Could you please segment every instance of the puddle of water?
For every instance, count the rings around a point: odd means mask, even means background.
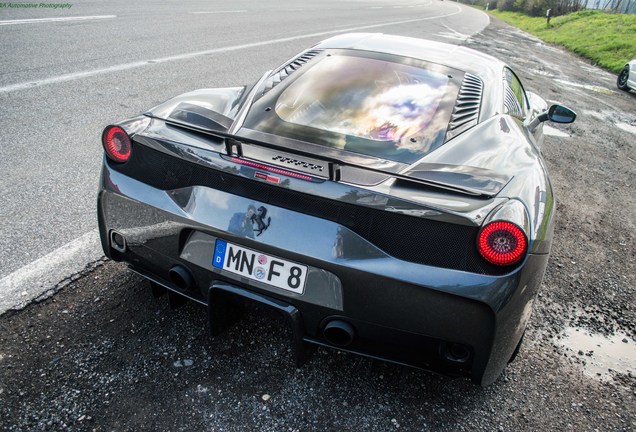
[[[570,135],[555,128],[548,125],[544,125],[543,129],[544,133],[544,135],[560,137],[570,137]]]
[[[636,134],[636,126],[630,124],[624,123],[617,123],[616,126],[623,130],[631,133]]]
[[[592,333],[584,329],[569,327],[556,342],[568,351],[572,352],[583,368],[586,375],[598,379],[605,380],[612,379],[608,369],[625,374],[636,371],[636,345],[628,336],[620,333],[607,337],[600,334]]]

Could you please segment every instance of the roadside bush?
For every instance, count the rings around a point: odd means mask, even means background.
[[[501,11],[522,12],[530,16],[545,16],[546,11],[550,9],[553,17],[559,16],[584,9],[585,0],[494,0],[490,1],[484,0],[460,0],[465,3],[485,7],[489,2],[489,8]]]
[[[504,12],[493,10],[491,14],[535,35],[547,42],[561,45],[578,54],[611,71],[616,73],[620,71],[628,60],[636,57],[636,15],[611,13],[595,10],[585,10],[561,16],[556,16],[548,26],[545,17],[529,17],[526,13],[518,12]]]
[[[504,11],[515,11],[516,9],[515,0],[497,0],[496,7],[497,10]]]
[[[549,0],[519,0],[524,3],[522,7],[517,10],[523,10],[527,14],[531,16],[540,16],[545,15],[546,11],[551,7],[547,4]],[[556,11],[552,9],[552,15],[554,16]]]

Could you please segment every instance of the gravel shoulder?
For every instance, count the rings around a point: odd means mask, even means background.
[[[289,347],[290,332],[281,316],[256,306],[248,309],[241,323],[214,339],[207,330],[205,309],[193,303],[171,311],[165,298],[153,299],[146,283],[122,265],[106,261],[75,276],[54,295],[19,310],[0,315],[0,429],[9,431],[32,430],[429,430],[532,431],[536,430],[621,431],[636,430],[636,363],[632,358],[636,341],[634,242],[636,134],[636,94],[616,91],[614,76],[494,19],[491,26],[465,43],[509,62],[529,90],[574,108],[580,115],[575,124],[553,128],[566,136],[547,136],[544,151],[557,197],[557,221],[552,257],[520,354],[498,381],[484,390],[463,379],[454,379],[319,348],[302,369],[295,368]],[[575,334],[603,339],[618,334],[619,359],[628,363],[625,370],[598,361],[606,349],[577,346]],[[595,363],[600,363],[601,373],[589,369]]]

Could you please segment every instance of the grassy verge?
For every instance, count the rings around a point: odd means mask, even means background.
[[[536,36],[547,42],[558,44],[582,56],[591,60],[600,66],[616,73],[630,60],[636,58],[636,14],[615,14],[592,10],[587,10],[552,18],[549,27],[545,17],[530,17],[521,13],[490,10],[492,15]]]

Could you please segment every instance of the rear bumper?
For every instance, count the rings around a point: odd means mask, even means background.
[[[356,333],[351,343],[337,348],[373,357],[448,374],[470,376],[474,382],[487,386],[499,376],[522,335],[547,262],[547,255],[530,255],[522,267],[507,275],[492,276],[405,262],[387,255],[354,233],[336,223],[280,208],[268,207],[283,235],[249,238],[228,232],[229,215],[255,202],[244,198],[197,186],[178,191],[163,191],[127,177],[104,165],[98,203],[98,216],[101,239],[105,254],[114,260],[127,262],[131,268],[158,284],[205,305],[212,311],[215,289],[264,303],[273,302],[295,316],[295,337],[305,342],[333,347],[323,334],[326,324],[335,320],[349,323]],[[298,294],[254,282],[213,267],[211,263],[216,238],[309,266],[310,274],[304,294]],[[169,271],[178,264],[192,275],[193,283],[184,287]],[[113,248],[111,237],[113,230],[125,238],[125,248]],[[333,250],[345,236],[349,257]],[[468,356],[456,356],[458,347],[465,349]]]

